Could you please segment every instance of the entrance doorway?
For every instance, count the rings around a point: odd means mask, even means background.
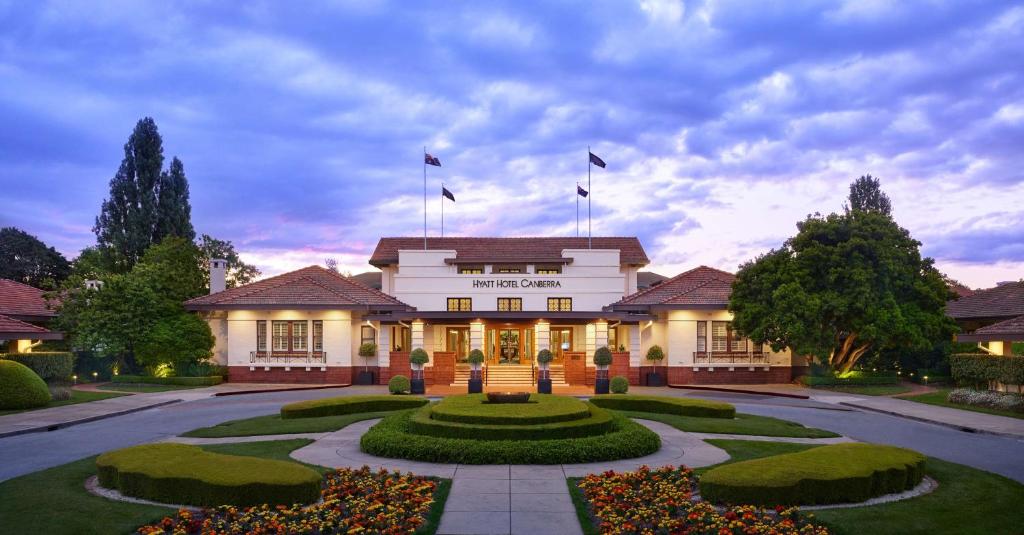
[[[498,334],[498,340],[499,346],[498,350],[499,364],[519,364],[521,359],[520,352],[521,348],[520,346],[521,338],[519,329],[499,329]]]
[[[532,362],[534,328],[526,326],[502,326],[487,329],[487,359],[490,364],[503,365],[525,365]]]
[[[468,361],[468,357],[470,342],[470,331],[468,327],[447,327],[447,351],[455,353],[455,361],[463,363]]]

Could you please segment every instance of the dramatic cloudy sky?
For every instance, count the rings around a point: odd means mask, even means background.
[[[166,155],[183,159],[190,182],[196,230],[232,241],[269,275],[333,257],[353,273],[370,269],[365,260],[381,235],[419,235],[422,231],[422,147],[439,156],[445,167],[430,170],[429,233],[439,233],[439,187],[443,179],[459,201],[446,207],[446,230],[451,235],[574,235],[576,180],[586,180],[586,146],[609,162],[592,180],[595,235],[638,235],[653,262],[650,268],[668,275],[702,263],[728,269],[782,242],[808,213],[840,210],[850,181],[865,172],[881,177],[898,219],[947,273],[975,287],[1024,276],[1024,9],[1019,2],[950,1],[746,2],[394,2],[363,0],[305,3],[300,10],[279,2],[28,2],[0,0],[0,224],[21,227],[71,256],[94,241],[91,226],[122,155],[122,145],[139,117],[153,116],[163,135]]]

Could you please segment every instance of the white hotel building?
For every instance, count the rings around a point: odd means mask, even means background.
[[[431,355],[424,374],[428,384],[460,384],[468,377],[467,353],[480,348],[486,356],[485,379],[488,384],[528,384],[534,382],[536,353],[543,348],[553,351],[552,378],[555,383],[592,384],[595,376],[592,358],[595,348],[607,345],[615,353],[610,375],[623,375],[636,385],[651,371],[659,371],[671,385],[789,382],[803,367],[803,360],[757,346],[733,334],[727,305],[733,274],[701,266],[638,292],[637,274],[649,261],[637,237],[594,237],[591,249],[586,238],[453,238],[418,238],[381,238],[369,262],[381,271],[380,291],[320,267],[313,266],[187,301],[186,308],[203,314],[216,335],[215,360],[229,367],[230,381],[349,384],[357,371],[371,370],[380,384],[397,374],[409,375],[409,350],[422,347]],[[655,369],[644,357],[652,344],[663,347],[666,357]],[[223,270],[216,263],[211,270],[212,288],[223,288]],[[359,346],[368,342],[378,345],[375,356],[359,357]]]

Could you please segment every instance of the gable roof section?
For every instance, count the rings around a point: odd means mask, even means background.
[[[1004,284],[988,289],[976,291],[972,294],[948,302],[946,308],[947,315],[955,319],[982,318],[1010,318],[1024,315],[1024,282],[1014,282]]]
[[[701,308],[725,308],[728,303],[732,283],[735,278],[734,274],[705,266],[699,266],[649,288],[635,293],[611,305],[611,309],[640,310],[653,308],[674,309]]]
[[[264,309],[355,309],[378,310],[403,310],[412,308],[393,297],[320,266],[311,266],[305,268],[213,294],[201,296],[185,302],[185,308],[191,310]]]
[[[43,295],[43,290],[9,279],[0,279],[0,314],[24,320],[43,321],[55,317],[57,312],[48,308],[46,300]]]
[[[0,339],[37,340],[41,339],[50,340],[58,340],[63,337],[61,333],[49,331],[48,329],[27,323],[10,317],[5,315],[0,315]]]
[[[427,239],[427,250],[455,250],[460,263],[472,262],[487,263],[559,262],[563,260],[562,249],[588,249],[588,239],[571,237],[433,237]],[[423,250],[423,238],[409,237],[386,237],[381,239],[368,262],[377,267],[399,264],[399,250]],[[633,265],[647,265],[649,260],[638,238],[634,237],[593,237],[593,249],[618,249],[620,253],[620,264]]]
[[[978,328],[974,332],[957,334],[957,342],[986,342],[999,341],[1003,342],[1024,341],[1024,315],[1020,316],[982,327]]]

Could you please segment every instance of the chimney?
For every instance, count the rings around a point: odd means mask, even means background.
[[[222,259],[211,258],[209,261],[210,285],[210,293],[212,294],[224,291],[226,287],[226,260]]]

